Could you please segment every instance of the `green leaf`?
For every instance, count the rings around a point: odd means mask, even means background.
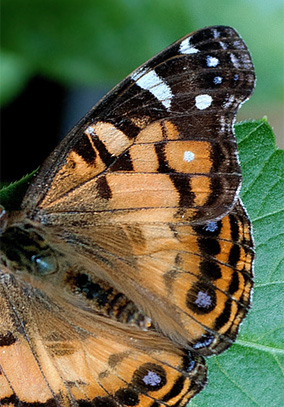
[[[35,169],[31,174],[28,174],[17,181],[11,183],[7,185],[1,185],[0,192],[0,203],[5,209],[10,211],[19,210],[21,202],[28,187],[30,183],[39,169]]]
[[[284,241],[284,151],[276,149],[274,135],[266,120],[264,119],[235,125],[235,129],[239,147],[239,152],[243,174],[243,184],[241,195],[253,224],[256,249],[255,272],[255,284],[252,307],[241,327],[237,341],[229,350],[218,356],[207,359],[208,369],[208,387],[189,403],[189,407],[250,407],[263,406],[276,407],[283,406],[284,394]]]

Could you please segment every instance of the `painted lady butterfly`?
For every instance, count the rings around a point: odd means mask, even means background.
[[[246,45],[231,27],[216,26],[199,30],[177,41],[136,70],[116,87],[78,123],[46,161],[26,194],[20,211],[8,213],[3,208],[1,218],[0,330],[0,405],[5,406],[90,406],[101,407],[134,406],[182,406],[205,386],[206,380],[206,366],[203,356],[217,354],[229,347],[235,339],[241,322],[248,310],[252,285],[253,244],[250,223],[239,197],[241,174],[233,128],[233,124],[238,108],[252,93],[255,81],[254,69]]]

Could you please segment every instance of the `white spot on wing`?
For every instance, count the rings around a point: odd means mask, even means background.
[[[141,69],[141,67],[139,68],[131,74],[131,79],[135,81],[139,81],[137,80],[140,79],[147,71],[146,69],[142,67]]]
[[[241,65],[236,55],[232,53],[230,53],[230,57],[231,61],[235,68],[239,68],[237,69],[241,68]]]
[[[218,58],[210,56],[207,56],[206,61],[208,67],[216,67],[219,63],[220,62]]]
[[[199,50],[190,44],[190,41],[191,37],[189,37],[182,41],[180,45],[179,52],[182,54],[191,54],[198,53],[199,51]]]
[[[226,121],[223,116],[222,118],[221,116],[220,121],[220,127],[221,125],[220,130],[220,132],[223,132],[221,133],[225,132],[226,128]]]
[[[184,161],[189,162],[193,161],[195,157],[195,154],[193,152],[189,151],[185,151],[184,154]]]
[[[95,136],[95,134],[93,126],[90,126],[84,131],[89,135]]]
[[[223,104],[223,107],[226,109],[232,106],[233,103],[235,99],[234,95],[230,95],[230,97],[228,93],[226,96],[226,99]]]
[[[135,83],[142,88],[149,91],[169,110],[171,103],[171,99],[173,96],[171,89],[157,74],[153,69],[147,72],[145,68],[139,70],[130,77],[137,82]]]
[[[218,30],[217,29],[213,29],[213,35],[214,39],[218,38],[220,34]]]
[[[195,97],[195,104],[198,109],[201,110],[207,109],[211,105],[212,101],[212,97],[210,95],[206,94],[202,94]]]
[[[221,78],[223,77],[217,76],[213,78],[213,82],[215,85],[220,84],[221,84],[223,79]]]
[[[240,39],[236,39],[238,40],[234,40],[233,43],[234,48],[239,49],[244,49],[242,42]]]
[[[219,41],[219,43],[222,49],[227,49],[227,44],[221,41]]]

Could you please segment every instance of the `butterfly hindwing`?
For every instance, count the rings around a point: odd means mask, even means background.
[[[218,353],[230,346],[237,334],[239,325],[248,310],[252,285],[252,267],[254,255],[250,221],[240,201],[236,203],[234,210],[221,219],[208,222],[202,225],[196,225],[177,223],[154,223],[145,221],[114,224],[99,222],[84,228],[74,237],[69,237],[69,244],[74,247],[78,246],[76,253],[84,262],[83,256],[87,251],[90,262],[85,264],[90,276],[94,279],[93,265],[96,264],[96,275],[114,285],[118,291],[127,295],[153,322],[156,326],[177,342],[186,346],[190,344],[204,354]]]
[[[128,406],[131,399],[132,405],[151,406],[154,401],[160,405],[159,401],[164,400],[163,405],[170,405],[174,402],[184,405],[191,396],[202,389],[205,383],[206,369],[203,358],[194,353],[176,348],[168,339],[159,337],[155,332],[139,331],[74,308],[64,301],[58,290],[46,297],[41,291],[16,281],[4,267],[1,271],[1,309],[6,311],[5,325],[2,317],[0,326],[1,352],[0,399],[1,405],[14,406],[31,405],[37,399],[37,406],[95,406],[99,405]],[[174,385],[179,382],[179,388],[174,391]],[[17,302],[21,300],[21,308]]]

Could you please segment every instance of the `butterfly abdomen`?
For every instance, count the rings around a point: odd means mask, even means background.
[[[92,278],[84,272],[79,272],[75,274],[69,273],[67,278],[73,292],[75,292],[79,295],[83,296],[89,306],[99,314],[106,316],[116,321],[127,324],[134,325],[146,330],[151,327],[151,322],[150,318],[140,311],[137,306],[122,293],[112,287],[106,282],[96,278]]]

